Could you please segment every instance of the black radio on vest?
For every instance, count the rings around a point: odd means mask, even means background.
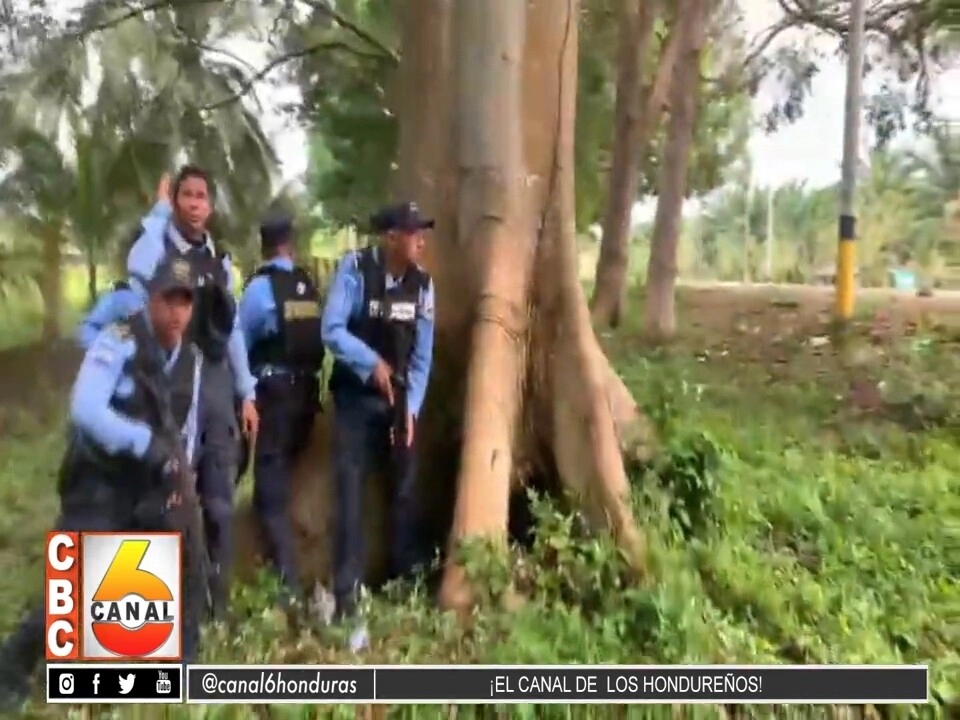
[[[364,295],[361,314],[348,322],[348,331],[373,349],[393,370],[401,390],[405,388],[405,380],[410,358],[416,339],[416,322],[421,295],[429,289],[430,275],[416,266],[411,266],[397,285],[386,289],[386,269],[378,260],[373,248],[365,248],[358,253],[358,265],[363,278]],[[334,365],[330,383],[331,390],[349,383],[355,386],[361,385],[360,378],[339,362]],[[362,385],[368,392],[377,392],[371,385]]]
[[[267,365],[274,365],[298,374],[313,375],[322,367],[324,352],[321,333],[320,293],[308,272],[298,266],[288,270],[268,264],[257,270],[253,277],[266,277],[269,281],[277,310],[277,333],[258,340],[250,349],[249,357],[251,369],[255,371]]]
[[[170,236],[165,235],[165,247],[167,255],[178,255],[189,262],[197,282],[193,313],[187,335],[200,349],[205,356],[214,361],[219,361],[225,357],[229,338],[233,328],[236,311],[236,304],[228,289],[228,278],[224,263],[226,253],[211,249],[207,243],[191,244],[187,251],[182,251]]]

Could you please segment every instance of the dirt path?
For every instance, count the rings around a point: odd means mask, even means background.
[[[707,341],[742,334],[783,334],[801,330],[814,332],[828,324],[833,312],[834,288],[817,286],[721,283],[681,284],[679,291],[679,321],[684,335],[688,330]],[[38,343],[0,350],[0,411],[14,408],[30,411],[48,406],[50,398],[62,398],[74,377],[81,353],[70,338],[48,347]],[[881,288],[859,289],[857,313],[886,314],[893,323],[916,323],[927,317],[941,323],[960,325],[960,292],[940,292],[928,298]]]

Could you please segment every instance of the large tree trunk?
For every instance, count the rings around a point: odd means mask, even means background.
[[[682,208],[686,193],[690,153],[699,93],[700,58],[704,40],[708,0],[685,0],[678,13],[677,27],[679,51],[670,93],[670,115],[668,123],[663,167],[659,180],[658,196],[647,276],[647,291],[645,317],[647,333],[653,338],[660,339],[672,336],[676,326],[674,297],[677,272],[677,250],[682,221]]]
[[[609,178],[608,200],[604,217],[600,253],[596,270],[594,294],[591,303],[595,322],[612,327],[618,327],[626,304],[631,212],[636,199],[641,159],[648,156],[653,137],[657,131],[665,106],[678,48],[678,36],[675,23],[671,24],[671,32],[663,44],[652,82],[642,87],[645,63],[650,54],[654,27],[660,11],[655,2],[640,0],[642,7],[630,7],[639,0],[633,0],[622,7],[626,16],[621,26],[613,150],[613,162]]]
[[[659,4],[651,0],[623,0],[621,7],[617,72],[612,164],[608,180],[608,198],[602,226],[601,247],[596,269],[594,294],[591,302],[594,316],[599,322],[614,326],[618,325],[622,301],[621,296],[625,292],[628,263],[631,210],[636,197],[640,154],[642,64],[650,55],[655,22],[660,11]]]
[[[454,23],[457,58],[460,175],[458,236],[462,244],[476,248],[482,286],[472,330],[472,352],[468,367],[463,426],[464,433],[452,533],[453,538],[484,536],[506,539],[511,478],[514,466],[517,432],[525,386],[525,355],[530,323],[530,290],[536,250],[537,228],[526,195],[533,187],[525,171],[521,98],[526,6],[516,0],[484,0],[484,2],[456,2]],[[441,594],[445,606],[469,606],[459,566],[451,562]]]
[[[91,248],[88,248],[85,253],[87,277],[87,282],[88,302],[91,308],[96,302],[98,291],[98,268],[94,252]]]
[[[592,330],[585,298],[577,277],[573,208],[573,129],[575,105],[578,3],[574,0],[487,1],[411,0],[406,6],[401,83],[418,89],[401,95],[417,101],[400,103],[400,165],[397,195],[417,201],[438,220],[426,262],[435,280],[438,300],[435,361],[422,426],[418,429],[425,490],[434,527],[454,545],[466,538],[484,537],[500,543],[507,537],[509,495],[535,477],[547,491],[569,491],[596,528],[610,530],[639,575],[645,570],[645,545],[631,513],[622,452],[648,458],[653,448],[651,434],[628,391],[605,359]],[[300,563],[304,582],[328,582],[331,515],[328,447],[330,411],[321,416],[308,451],[297,463],[291,512],[301,538]],[[375,581],[382,571],[383,507],[379,492],[372,492],[368,523],[368,577]],[[440,597],[445,607],[466,608],[474,597],[453,554],[449,552]],[[253,525],[240,535],[251,544],[239,557],[255,555]]]
[[[507,532],[507,500],[512,483],[523,482],[527,473],[551,472],[564,490],[569,491],[595,525],[611,530],[638,573],[645,571],[645,545],[632,516],[613,407],[621,407],[628,395],[598,348],[577,274],[573,193],[573,129],[575,108],[578,2],[568,0],[559,9],[555,0],[534,0],[526,4],[526,33],[522,68],[512,63],[517,45],[502,46],[496,54],[461,47],[461,93],[459,137],[470,136],[474,143],[460,146],[463,169],[489,164],[494,172],[480,180],[514,188],[515,198],[477,194],[468,182],[460,185],[461,208],[473,202],[472,214],[504,233],[485,244],[481,234],[465,235],[473,226],[462,211],[460,243],[480,252],[484,278],[476,304],[461,461],[451,542],[481,536],[502,540]],[[461,43],[477,43],[477,26],[496,31],[503,42],[518,43],[506,27],[518,19],[496,14],[500,7],[491,3],[462,4],[476,6],[458,17]],[[473,597],[462,570],[450,555],[440,596],[442,605],[462,610],[469,606]],[[478,81],[499,71],[506,74],[522,70],[522,104],[501,93],[513,93],[517,79],[511,75],[493,86]],[[495,135],[489,125],[522,128],[522,137]],[[623,420],[637,420],[636,406],[629,399]],[[524,144],[515,157],[518,139]]]

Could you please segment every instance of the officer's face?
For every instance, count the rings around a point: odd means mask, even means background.
[[[425,235],[422,230],[410,231],[412,232],[400,231],[394,231],[389,234],[389,241],[397,257],[408,263],[420,263],[423,254],[425,243]]]
[[[187,328],[191,318],[193,307],[193,299],[191,294],[187,292],[172,292],[151,298],[150,306],[151,316],[151,323],[155,333],[162,344],[172,346],[179,342]]]
[[[207,184],[203,178],[195,177],[187,177],[179,184],[176,199],[176,208],[179,219],[191,229],[199,233],[204,231],[212,209]]]

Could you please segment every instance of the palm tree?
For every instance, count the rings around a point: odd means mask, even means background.
[[[130,229],[128,220],[143,212],[159,175],[176,161],[188,159],[205,166],[218,181],[219,209],[225,219],[235,213],[245,223],[274,196],[277,160],[253,109],[239,101],[212,108],[218,100],[238,94],[242,80],[234,63],[218,60],[195,38],[213,34],[213,26],[229,27],[233,6],[215,17],[206,6],[161,9],[150,18],[136,17],[83,41],[69,35],[46,41],[20,72],[4,76],[0,110],[0,166],[12,169],[0,187],[0,204],[23,230],[23,237],[41,240],[40,249],[29,252],[30,241],[20,241],[17,247],[40,259],[41,287],[46,307],[45,338],[57,336],[61,298],[60,264],[62,249],[70,243],[87,256],[89,291],[96,292],[96,266]],[[102,14],[104,4],[91,2],[83,10],[81,26],[93,25]],[[227,245],[239,248],[248,244],[241,232],[224,237]]]

